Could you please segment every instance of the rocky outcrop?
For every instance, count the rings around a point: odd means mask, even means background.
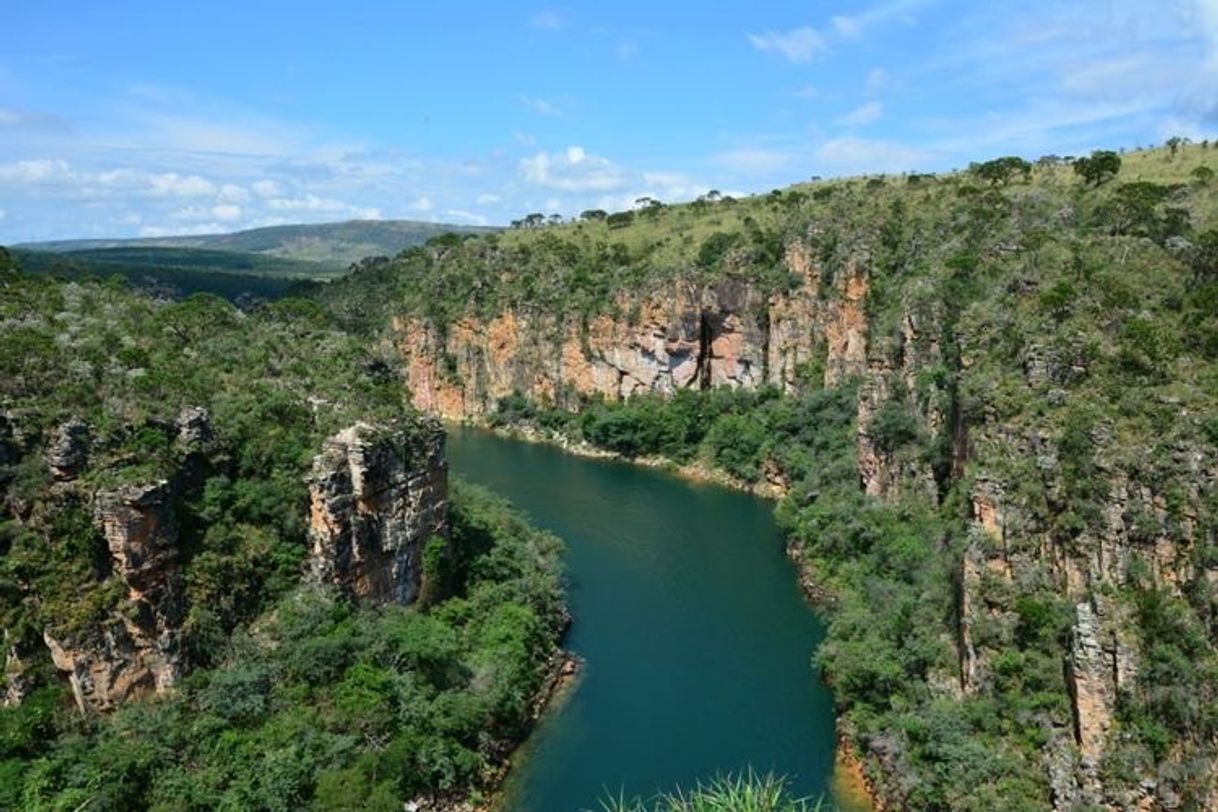
[[[447,537],[447,465],[444,455],[444,432],[437,422],[425,421],[418,425],[373,426],[361,423],[343,430],[328,440],[322,452],[315,459],[310,479],[311,511],[310,516],[311,566],[314,577],[370,602],[411,603],[420,589],[422,552],[427,540],[435,536]]]
[[[190,453],[207,453],[214,449],[215,439],[208,411],[200,407],[185,407],[179,413],[174,422],[175,441],[179,447]]]
[[[15,707],[23,701],[28,688],[25,676],[27,665],[17,648],[16,642],[12,640],[9,630],[5,629],[3,633],[3,641],[5,652],[4,690],[0,697],[0,708]]]
[[[46,450],[46,460],[53,477],[59,482],[74,480],[81,472],[87,463],[90,443],[90,429],[87,423],[77,418],[71,418],[54,429]]]
[[[925,371],[943,363],[939,332],[942,328],[942,316],[938,313],[907,306],[896,338],[875,348],[869,360],[859,395],[857,429],[857,453],[860,482],[865,493],[874,496],[894,496],[904,493],[933,501],[937,499],[935,474],[927,460],[920,454],[903,454],[893,439],[882,435],[881,412],[886,409],[901,410],[919,434],[932,437],[947,429],[948,413],[947,395],[939,385],[926,385],[922,379]]]
[[[1083,797],[1092,804],[1101,802],[1102,794],[1099,772],[1100,762],[1113,721],[1119,691],[1131,687],[1137,672],[1137,659],[1133,641],[1127,638],[1128,620],[1119,617],[1115,606],[1097,594],[1092,600],[1078,603],[1076,607],[1076,621],[1071,630],[1067,678],[1073,706],[1075,739],[1079,750],[1079,782]]]
[[[182,615],[181,588],[177,546],[177,527],[172,506],[172,488],[167,480],[147,485],[129,486],[98,495],[94,513],[108,547],[113,574],[127,587],[127,598],[99,624],[65,633],[48,628],[43,635],[56,667],[67,674],[80,710],[108,711],[129,698],[153,691],[160,692],[172,686],[180,674],[179,627]]]
[[[786,249],[785,264],[800,285],[791,293],[769,296],[753,284],[731,277],[709,286],[673,281],[666,290],[620,295],[609,312],[586,319],[532,310],[525,306],[506,309],[492,319],[462,318],[442,330],[422,320],[400,319],[393,325],[404,357],[413,403],[422,410],[450,418],[480,416],[493,411],[499,398],[519,392],[550,403],[572,405],[576,395],[600,395],[616,401],[641,392],[669,395],[681,389],[726,386],[753,389],[771,383],[789,392],[816,362],[824,362],[823,380],[832,383],[863,370],[866,344],[866,320],[863,304],[868,288],[867,258],[862,254],[849,260],[830,286],[822,286],[821,273],[805,243],[795,240]]]

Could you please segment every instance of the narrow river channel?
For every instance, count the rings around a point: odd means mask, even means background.
[[[575,620],[566,643],[586,664],[573,690],[541,724],[518,756],[508,782],[506,808],[512,812],[567,812],[599,808],[607,794],[646,797],[680,786],[688,787],[721,773],[751,770],[785,775],[797,795],[829,798],[835,735],[831,698],[811,663],[824,629],[802,597],[767,501],[714,486],[695,484],[660,471],[566,454],[556,448],[500,438],[482,431],[455,428],[450,431],[449,454],[452,472],[507,496],[538,524],[565,539],[570,608]]]

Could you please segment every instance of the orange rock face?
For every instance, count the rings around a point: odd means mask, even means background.
[[[499,398],[518,392],[544,402],[570,406],[577,395],[600,395],[613,401],[641,393],[670,395],[684,388],[738,387],[754,389],[769,383],[789,392],[814,361],[822,361],[827,384],[863,370],[866,362],[866,321],[863,307],[868,277],[863,262],[852,263],[829,290],[822,290],[820,272],[806,246],[796,241],[787,248],[785,264],[801,284],[790,294],[767,296],[749,283],[731,279],[703,288],[680,282],[644,295],[634,291],[620,295],[610,313],[582,319],[515,308],[485,321],[469,317],[454,322],[442,335],[435,326],[420,320],[400,320],[393,324],[405,362],[414,406],[451,419],[491,413]]]

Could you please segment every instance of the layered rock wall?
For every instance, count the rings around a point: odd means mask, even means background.
[[[130,486],[98,495],[94,514],[108,546],[113,576],[119,578],[127,589],[126,600],[99,623],[63,635],[48,628],[43,635],[56,667],[67,674],[80,710],[107,711],[133,696],[170,688],[181,673],[181,661],[178,640],[182,611],[182,589],[177,546],[177,528],[172,505],[172,486],[164,480],[149,485]]]
[[[768,296],[750,283],[731,279],[706,287],[676,281],[665,290],[620,296],[613,312],[583,320],[518,308],[508,309],[491,319],[463,318],[441,330],[423,320],[403,319],[393,325],[404,357],[414,405],[425,411],[453,419],[491,413],[499,398],[518,392],[555,404],[571,406],[575,395],[601,395],[613,401],[641,393],[672,394],[680,389],[724,386],[750,388],[773,384],[788,392],[812,364],[824,362],[823,379],[830,384],[864,369],[866,352],[866,320],[863,303],[869,287],[866,256],[853,258],[824,291],[820,271],[808,248],[798,240],[787,247],[784,264],[800,284],[789,294]]]
[[[444,431],[436,422],[426,421],[417,426],[376,427],[360,423],[334,435],[315,459],[310,481],[311,507],[310,515],[311,569],[317,581],[334,584],[355,597],[372,602],[411,603],[420,591],[423,547],[431,537],[447,537],[447,465],[444,455]]]

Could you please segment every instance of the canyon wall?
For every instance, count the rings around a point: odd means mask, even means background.
[[[1199,572],[1196,504],[1218,485],[1218,462],[1194,445],[1179,442],[1160,463],[1176,480],[1161,481],[1143,464],[1150,450],[1125,449],[1102,420],[1089,433],[1095,468],[1087,477],[1107,484],[1095,500],[1099,519],[1080,531],[1063,531],[1054,521],[1069,505],[1061,428],[1036,418],[1037,403],[1060,411],[1072,406],[1070,388],[1088,375],[1081,353],[1051,351],[1031,340],[1020,349],[1022,380],[1011,383],[1032,406],[1014,419],[987,406],[964,418],[959,389],[979,373],[1000,379],[1008,370],[976,370],[987,350],[932,289],[907,284],[899,301],[887,303],[885,321],[866,308],[871,281],[867,251],[858,250],[830,281],[804,242],[788,242],[784,262],[800,284],[789,294],[764,296],[747,283],[730,279],[710,287],[673,283],[669,289],[621,296],[614,311],[576,324],[552,314],[509,309],[488,320],[466,317],[441,330],[421,320],[399,319],[394,325],[416,407],[449,418],[476,418],[494,411],[497,399],[518,392],[540,401],[575,408],[580,394],[622,399],[638,393],[670,394],[684,388],[776,386],[791,393],[803,376],[818,372],[829,387],[851,376],[859,381],[857,444],[858,486],[874,499],[938,504],[953,484],[963,482],[971,507],[970,530],[958,559],[955,637],[946,643],[958,652],[958,673],[929,675],[931,691],[957,700],[990,692],[1002,653],[1017,648],[1018,598],[1028,590],[1050,591],[1073,609],[1073,621],[1059,651],[1070,717],[1053,719],[1044,750],[1044,772],[1057,810],[1091,807],[1118,809],[1173,808],[1172,785],[1146,779],[1135,793],[1112,794],[1100,768],[1117,732],[1118,697],[1134,686],[1142,656],[1132,592],[1123,592],[1136,571],[1176,594],[1218,584],[1218,566]],[[1169,497],[1185,507],[1168,510]]]
[[[619,296],[613,310],[620,315],[601,314],[583,321],[519,308],[508,309],[488,321],[466,316],[443,329],[418,319],[398,319],[393,328],[404,358],[412,400],[419,409],[448,418],[475,417],[493,412],[499,398],[518,392],[558,405],[574,405],[576,395],[600,395],[612,401],[640,393],[671,394],[680,389],[725,386],[752,388],[770,384],[790,392],[799,377],[823,361],[823,379],[830,384],[864,369],[866,353],[866,318],[862,307],[868,288],[867,257],[859,254],[827,285],[809,249],[799,241],[789,244],[783,262],[799,284],[791,294],[767,295],[748,282],[731,279],[707,287],[675,281],[667,289]]]

